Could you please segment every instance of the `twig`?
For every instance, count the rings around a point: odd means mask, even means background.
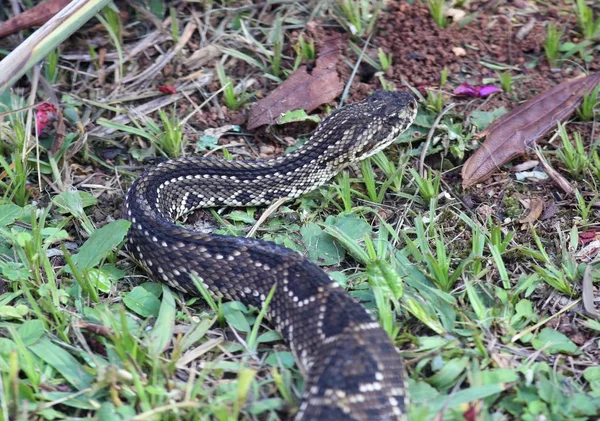
[[[437,117],[430,130],[428,134],[425,142],[422,149],[419,162],[419,173],[421,177],[425,177],[424,170],[424,159],[425,161],[427,151],[431,142],[436,129],[444,115],[457,105],[456,103],[451,103],[446,106],[440,113]]]

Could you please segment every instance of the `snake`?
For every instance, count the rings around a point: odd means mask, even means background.
[[[403,362],[392,340],[365,308],[323,270],[300,253],[274,243],[257,239],[204,233],[186,228],[176,222],[198,208],[264,206],[282,199],[294,199],[323,185],[341,171],[384,149],[412,124],[418,111],[415,100],[409,92],[376,90],[364,100],[340,107],[322,120],[306,143],[291,153],[275,159],[247,160],[230,160],[197,156],[189,156],[168,160],[148,169],[132,183],[124,201],[122,216],[131,222],[125,243],[126,249],[133,259],[155,279],[185,293],[200,296],[201,287],[218,299],[235,300],[262,310],[270,297],[265,315],[289,347],[304,378],[304,388],[296,413],[289,416],[297,421],[347,420],[364,421],[406,419],[407,391]]]

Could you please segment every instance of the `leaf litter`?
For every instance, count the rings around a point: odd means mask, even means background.
[[[475,153],[467,160],[462,169],[463,187],[469,187],[486,179],[504,164],[530,151],[539,139],[571,115],[577,108],[583,99],[584,94],[590,92],[596,85],[600,84],[600,72],[582,78],[561,83],[555,87],[536,96],[511,111],[492,123],[488,128],[478,134],[477,137],[486,137],[485,141]]]
[[[323,40],[322,46],[314,66],[303,65],[299,68],[265,98],[257,102],[250,112],[248,119],[248,130],[264,125],[274,124],[284,112],[302,109],[309,113],[321,105],[331,102],[341,94],[344,88],[344,84],[337,73],[336,66],[342,52],[341,48],[342,36],[333,36]]]

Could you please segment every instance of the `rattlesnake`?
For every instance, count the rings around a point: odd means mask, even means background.
[[[188,157],[166,161],[147,171],[132,184],[125,201],[123,217],[131,221],[126,246],[131,255],[158,280],[191,294],[199,294],[190,277],[195,275],[212,294],[261,308],[274,285],[275,291],[267,310],[267,316],[289,346],[306,378],[304,393],[295,420],[397,420],[405,418],[406,390],[402,363],[391,340],[361,305],[357,303],[322,270],[303,256],[289,249],[261,240],[198,233],[175,224],[176,219],[198,208],[221,206],[256,206],[267,205],[281,198],[293,199],[324,184],[342,169],[376,153],[390,144],[412,123],[416,115],[416,105],[412,95],[402,92],[393,93],[379,90],[363,101],[342,107],[323,120],[307,143],[291,154],[279,159],[254,161],[230,161],[197,157]]]

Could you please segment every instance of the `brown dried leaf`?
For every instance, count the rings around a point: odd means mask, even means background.
[[[596,319],[600,319],[600,315],[596,309],[595,302],[595,297],[594,293],[592,272],[593,268],[593,264],[587,264],[584,272],[582,286],[582,295],[584,307],[588,314]]]
[[[595,73],[586,77],[562,83],[551,89],[536,96],[503,116],[497,120],[478,136],[487,136],[485,141],[481,146],[467,161],[462,169],[463,187],[469,187],[489,177],[493,171],[513,159],[524,154],[528,149],[532,148],[536,141],[556,126],[557,122],[564,121],[578,107],[584,95],[600,83],[600,73]]]
[[[25,29],[35,26],[41,26],[71,2],[71,0],[47,0],[24,12],[0,24],[0,39],[24,29]]]
[[[539,219],[543,212],[545,203],[544,198],[534,198],[530,200],[529,205],[529,214],[519,221],[519,222],[523,224],[528,224],[536,222]]]
[[[314,67],[310,70],[305,65],[299,68],[277,88],[265,98],[257,102],[250,112],[248,122],[248,129],[253,129],[262,125],[275,123],[282,113],[293,110],[302,109],[308,113],[321,105],[331,101],[342,93],[344,86],[336,70],[336,65],[341,53],[340,36],[325,38]]]

